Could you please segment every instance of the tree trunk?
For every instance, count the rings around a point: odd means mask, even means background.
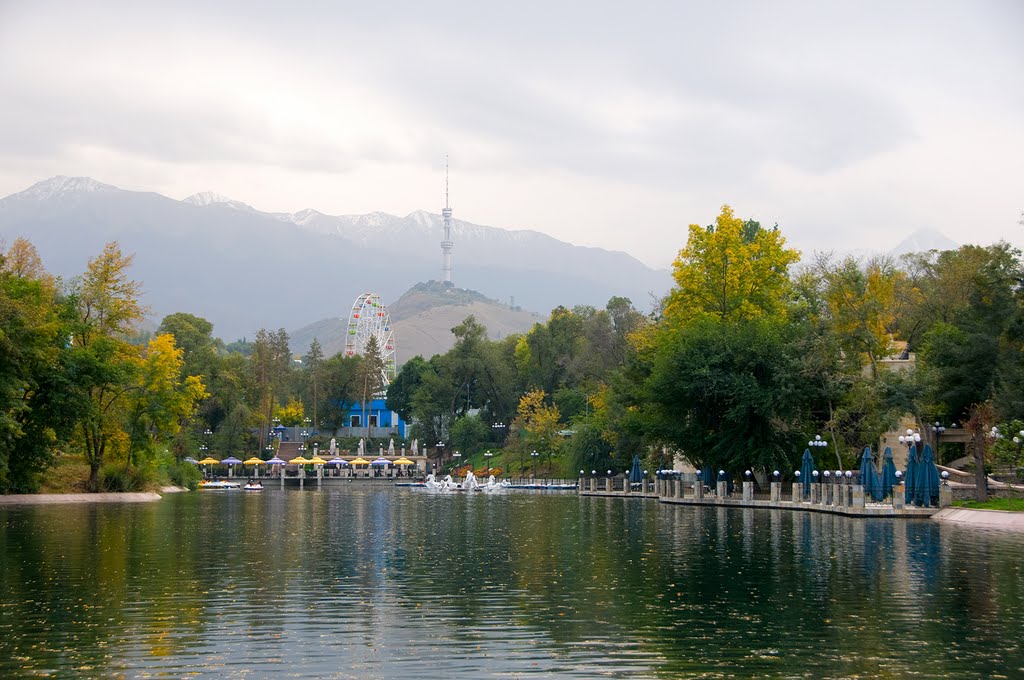
[[[984,502],[988,500],[987,484],[987,476],[985,470],[985,464],[984,435],[979,429],[973,433],[972,442],[975,467],[976,499],[980,502]]]
[[[98,463],[92,462],[90,464],[90,472],[88,484],[88,491],[94,493],[98,492],[98,475],[99,467]]]

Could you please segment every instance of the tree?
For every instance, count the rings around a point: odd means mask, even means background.
[[[138,385],[131,395],[127,426],[129,437],[129,447],[126,458],[126,467],[132,466],[140,452],[152,453],[155,442],[161,439],[175,435],[186,421],[194,416],[199,402],[208,395],[199,376],[183,376],[184,350],[176,347],[174,335],[160,334],[149,341],[138,371]]]
[[[283,328],[275,332],[259,329],[252,346],[252,353],[250,357],[250,368],[254,383],[256,397],[263,426],[260,433],[260,448],[264,446],[266,434],[271,426],[274,408],[280,396],[279,393],[285,384],[292,365],[288,334]]]
[[[789,286],[788,267],[799,259],[799,251],[785,248],[785,240],[777,228],[763,229],[757,221],[736,218],[731,207],[724,205],[715,225],[702,228],[695,224],[690,224],[687,244],[673,264],[673,275],[676,285],[669,297],[665,312],[667,318],[684,323],[703,316],[711,316],[724,321],[739,321],[758,317],[785,314]]]
[[[386,408],[397,413],[405,422],[411,422],[414,416],[413,407],[413,396],[422,383],[424,374],[432,369],[430,364],[418,354],[405,362],[395,379],[389,386],[386,399]]]
[[[892,342],[891,330],[895,319],[895,300],[897,286],[903,276],[888,258],[878,257],[870,259],[863,267],[853,258],[848,257],[836,265],[822,260],[819,265],[824,285],[824,295],[830,327],[857,371],[865,359],[871,368],[872,376],[878,376],[877,361],[890,353]]]
[[[663,328],[659,332],[638,409],[644,413],[642,423],[650,439],[681,451],[693,464],[736,471],[749,468],[790,470],[800,443],[809,431],[808,415],[814,404],[814,388],[801,379],[801,363],[806,329],[774,319],[759,318],[731,324],[708,316],[681,329]]]
[[[360,399],[362,384],[359,374],[363,358],[358,356],[349,357],[339,352],[323,362],[321,369],[321,383],[320,398],[317,407],[319,422],[313,424],[317,427],[326,427],[332,430],[348,424],[347,419],[350,407]]]
[[[305,360],[305,364],[307,369],[311,391],[312,417],[314,428],[318,425],[319,421],[318,416],[318,411],[319,391],[324,354],[318,339],[314,337],[311,343],[310,348]]]
[[[125,340],[145,312],[137,299],[142,286],[129,278],[127,272],[133,257],[124,255],[115,241],[106,245],[102,253],[89,261],[83,278],[68,292],[74,303],[75,313],[69,365],[77,376],[76,386],[84,397],[86,407],[79,422],[86,460],[90,469],[88,488],[95,493],[99,485],[98,473],[112,441],[124,443],[125,436],[119,425],[131,391],[139,389],[137,377],[141,362],[138,348]]]
[[[543,390],[531,390],[521,397],[512,428],[516,443],[525,460],[526,451],[539,449],[541,454],[547,454],[549,465],[553,455],[558,453],[562,440],[558,433],[561,429],[559,409],[546,403],[547,396]]]
[[[18,238],[7,253],[0,252],[0,493],[35,491],[41,477],[54,459],[55,449],[71,435],[82,407],[77,390],[71,388],[72,374],[67,371],[65,347],[69,336],[63,300],[58,299],[52,276],[45,272],[31,242]]]

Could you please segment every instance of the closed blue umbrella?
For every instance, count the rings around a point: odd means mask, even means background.
[[[642,481],[643,477],[640,460],[638,455],[635,455],[633,459],[631,468],[629,474],[629,483],[638,483]]]
[[[814,463],[812,455],[809,449],[805,449],[801,463],[800,475],[803,487],[803,497],[807,499],[810,495]]]
[[[911,445],[908,452],[907,468],[903,477],[905,486],[905,503],[910,504],[915,502],[915,491],[917,484],[917,479],[918,459],[916,445]]]
[[[235,457],[229,457],[219,461],[223,464],[230,465],[235,465],[242,464],[243,461]]]
[[[883,499],[892,493],[892,489],[896,482],[896,470],[893,459],[891,448],[886,447],[883,457],[881,480],[881,491]]]
[[[933,453],[930,445],[925,444],[923,455],[919,469],[919,473],[922,481],[920,491],[924,505],[938,506],[939,486],[939,474],[933,459]]]
[[[706,486],[710,487],[714,487],[716,479],[716,475],[710,465],[708,465],[703,468],[701,476],[702,483]]]
[[[870,447],[865,447],[862,456],[860,468],[860,482],[864,489],[865,494],[868,494],[873,500],[879,501],[885,497],[881,490],[881,482],[875,467],[872,453]]]

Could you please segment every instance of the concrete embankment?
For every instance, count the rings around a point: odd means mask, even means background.
[[[933,520],[969,525],[981,528],[1001,529],[1016,531],[1024,531],[1024,513],[995,510],[974,509],[954,507],[947,507],[932,516]]]
[[[0,506],[67,504],[98,503],[133,503],[150,502],[160,500],[161,496],[155,492],[131,492],[129,493],[82,493],[60,494],[22,494],[0,495]]]

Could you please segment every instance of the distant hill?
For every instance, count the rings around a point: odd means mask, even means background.
[[[397,359],[399,366],[413,356],[420,355],[427,358],[447,351],[455,344],[451,329],[459,324],[468,316],[472,315],[488,329],[490,339],[500,339],[512,334],[526,332],[536,323],[543,322],[546,317],[492,300],[477,292],[458,288],[446,288],[437,281],[416,284],[391,305],[385,299],[395,335]],[[292,351],[298,354],[305,354],[315,336],[328,356],[344,349],[347,317],[324,319],[290,332]]]
[[[143,282],[144,301],[157,321],[167,314],[185,310],[211,320],[217,335],[227,340],[252,336],[258,328],[296,328],[316,319],[345,316],[359,293],[372,291],[393,302],[416,282],[436,278],[441,268],[441,216],[419,210],[402,218],[386,214],[331,216],[307,209],[293,214],[260,212],[250,206],[210,192],[201,192],[181,201],[150,192],[126,191],[89,178],[55,177],[0,200],[0,238],[9,242],[20,235],[32,239],[49,271],[66,277],[79,274],[109,239],[119,241],[123,250],[136,256],[131,276]],[[557,306],[587,304],[602,308],[613,295],[628,296],[639,308],[647,304],[651,294],[662,296],[671,286],[669,271],[652,269],[625,253],[572,245],[534,231],[502,229],[453,220],[455,285],[543,314]]]

